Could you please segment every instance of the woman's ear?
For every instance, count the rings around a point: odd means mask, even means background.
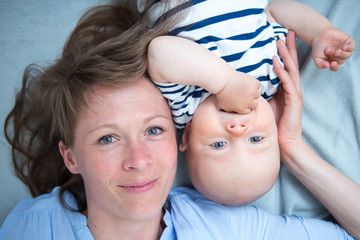
[[[78,174],[79,172],[78,167],[76,163],[73,159],[72,155],[72,151],[71,148],[66,148],[65,143],[64,145],[63,141],[60,141],[59,144],[59,149],[64,161],[64,163],[70,172],[74,174]]]
[[[180,144],[179,149],[181,152],[185,152],[187,150],[189,142],[189,138],[191,127],[191,121],[187,123],[184,129],[182,136],[182,140]]]

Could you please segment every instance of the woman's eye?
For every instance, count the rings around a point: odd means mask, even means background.
[[[215,148],[222,148],[226,146],[226,142],[216,142],[211,145],[211,146]]]
[[[253,143],[257,143],[263,140],[264,138],[263,137],[255,136],[254,137],[250,137],[249,140],[249,141]]]
[[[147,135],[156,135],[160,134],[163,130],[162,128],[158,127],[152,127],[147,130]]]
[[[103,144],[109,144],[115,141],[116,140],[113,136],[109,135],[105,136],[99,139],[99,142]]]

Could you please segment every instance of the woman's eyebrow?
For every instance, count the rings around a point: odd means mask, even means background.
[[[173,120],[166,115],[161,114],[157,114],[155,115],[150,116],[146,118],[145,118],[143,122],[146,123],[147,123],[155,119],[160,118],[165,118],[167,120],[171,120],[171,121]]]
[[[90,134],[102,128],[114,129],[118,129],[117,124],[103,124],[98,126],[93,129],[90,130],[89,133]],[[150,116],[144,119],[143,122],[146,123],[147,123],[155,119],[160,118],[165,118],[167,120],[173,121],[168,116],[160,114],[155,114],[157,115]]]
[[[117,129],[117,125],[115,124],[102,124],[104,125],[100,125],[96,127],[95,128],[90,130],[88,134],[90,134],[102,128]]]

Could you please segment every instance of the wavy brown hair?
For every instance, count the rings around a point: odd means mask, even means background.
[[[112,86],[120,86],[128,84],[146,74],[147,62],[146,50],[149,43],[156,36],[166,34],[171,27],[173,21],[166,19],[160,24],[148,31],[147,13],[141,16],[125,5],[109,5],[94,7],[85,13],[68,39],[63,49],[62,56],[47,68],[41,68],[35,65],[29,65],[25,70],[21,89],[17,94],[14,107],[7,117],[4,125],[5,135],[12,148],[12,159],[16,175],[27,185],[34,197],[49,192],[56,186],[61,186],[60,198],[63,205],[69,208],[64,201],[64,192],[68,191],[76,198],[77,208],[73,211],[83,211],[87,207],[83,181],[80,175],[70,173],[64,164],[63,160],[58,148],[58,144],[61,139],[67,147],[73,145],[73,137],[76,115],[80,108],[86,105],[83,94],[96,84]]]

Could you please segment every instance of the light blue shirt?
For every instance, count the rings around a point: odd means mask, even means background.
[[[165,204],[165,211],[164,220],[166,227],[160,240],[175,239],[207,239],[242,239],[246,240],[255,239],[278,239],[293,239],[324,239],[329,240],[334,239],[354,239],[338,226],[332,223],[314,219],[306,219],[296,216],[280,216],[270,214],[258,208],[250,206],[228,207],[211,202],[195,191],[188,188],[180,187],[172,190]],[[86,217],[77,212],[72,212],[64,208],[59,201],[59,188],[57,187],[49,194],[42,195],[34,199],[26,199],[19,202],[6,219],[0,231],[0,239],[13,240],[25,240],[32,239],[36,240],[63,239],[69,240],[74,239],[89,240],[93,238],[87,226]],[[75,202],[72,196],[68,195],[64,198],[70,206],[74,206]]]

